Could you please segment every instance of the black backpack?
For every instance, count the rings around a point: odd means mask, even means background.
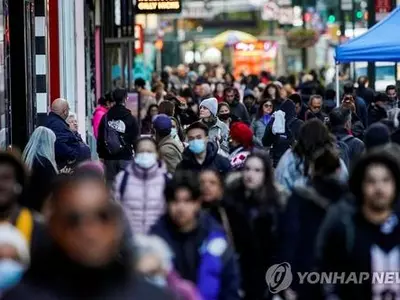
[[[120,133],[114,128],[110,126],[107,114],[105,114],[104,117],[104,139],[105,147],[111,156],[112,155],[116,155],[123,151],[125,148],[126,144],[124,141],[122,134]]]

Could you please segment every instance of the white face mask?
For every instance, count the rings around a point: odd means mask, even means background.
[[[135,163],[140,167],[144,169],[148,169],[155,165],[157,162],[157,155],[156,153],[142,152],[141,153],[137,153],[134,159]]]

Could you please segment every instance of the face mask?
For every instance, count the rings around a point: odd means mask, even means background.
[[[11,259],[2,259],[4,260],[0,260],[0,291],[3,291],[12,287],[19,283],[22,277],[24,272],[24,268],[23,265]]]
[[[230,114],[228,113],[224,113],[226,114],[220,114],[218,115],[219,119],[223,120],[224,121],[228,120],[230,116]]]
[[[154,153],[143,152],[141,153],[137,153],[137,154],[134,159],[136,164],[140,167],[144,169],[148,169],[155,165],[157,162],[157,155]]]
[[[194,139],[196,140],[189,141],[189,150],[195,154],[199,154],[204,152],[206,148],[206,146],[204,140],[200,139]]]
[[[177,129],[176,128],[172,128],[171,131],[171,137],[175,138],[176,135],[177,137]]]
[[[156,275],[149,278],[148,279],[149,282],[159,287],[165,287],[167,286],[167,282],[166,280],[163,276],[159,275]]]

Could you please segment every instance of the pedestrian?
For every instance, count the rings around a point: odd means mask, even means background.
[[[155,95],[150,91],[146,89],[146,81],[142,78],[137,78],[134,83],[135,89],[139,94],[140,98],[140,115],[141,119],[144,118],[151,104],[157,104],[156,102]]]
[[[337,177],[338,171],[340,168],[340,161],[338,153],[336,149],[331,147],[325,147],[315,152],[312,159],[311,166],[311,175],[305,186],[301,185],[295,187],[293,192],[289,199],[283,215],[280,230],[281,234],[279,251],[280,261],[284,261],[290,263],[293,272],[308,272],[315,267],[315,263],[314,248],[318,231],[330,206],[338,202],[347,196],[348,192],[347,185],[340,182]],[[318,292],[315,287],[305,284],[299,284],[297,278],[292,284],[290,288],[296,293],[298,299],[316,299]]]
[[[141,133],[142,134],[146,135],[150,135],[154,134],[154,131],[152,125],[153,118],[157,115],[158,115],[158,105],[156,104],[151,104],[147,112],[146,117],[142,120]]]
[[[73,168],[78,163],[86,159],[85,154],[81,152],[80,140],[70,128],[66,120],[69,115],[69,105],[67,100],[59,98],[52,102],[51,107],[51,111],[47,118],[46,127],[52,130],[56,136],[55,149],[56,161],[59,170]]]
[[[390,100],[388,96],[386,94],[382,93],[377,93],[374,98],[373,101],[368,108],[369,126],[375,123],[387,118],[388,117],[387,112],[388,107]]]
[[[83,140],[79,132],[78,131],[78,122],[76,114],[70,112],[68,117],[66,121],[68,124],[72,132],[74,133],[77,138],[79,142],[81,157],[82,155],[82,160],[87,160],[91,158],[91,152],[89,147]]]
[[[50,244],[42,249],[39,255],[33,258],[31,265],[20,284],[10,291],[3,299],[9,300],[16,299],[107,299],[173,299],[165,292],[141,279],[133,270],[133,253],[131,243],[124,238],[123,214],[119,205],[112,201],[107,187],[102,178],[92,173],[84,172],[62,178],[54,188],[51,203],[51,209],[52,213],[48,223]]]
[[[300,94],[296,93],[290,95],[288,99],[292,100],[294,103],[296,108],[296,112],[297,118],[303,121],[305,120],[305,115],[308,109],[308,107],[304,102],[303,104],[303,100]]]
[[[317,256],[318,260],[317,271],[322,272],[340,272],[337,274],[346,274],[346,279],[351,272],[367,272],[371,274],[390,272],[400,263],[399,255],[400,233],[399,213],[397,209],[400,184],[400,171],[397,158],[385,149],[377,148],[364,156],[357,162],[350,177],[349,186],[354,197],[353,201],[342,201],[330,209],[320,229],[317,245]],[[372,282],[372,277],[359,283],[340,281],[333,282],[328,288],[324,290],[324,298],[349,299],[369,299],[389,297],[393,298],[398,292],[398,284]]]
[[[223,229],[210,215],[201,212],[200,187],[197,175],[186,171],[175,175],[174,179],[168,184],[165,190],[165,196],[168,208],[166,213],[152,229],[151,233],[159,236],[164,239],[171,248],[174,254],[174,267],[184,279],[196,284],[203,300],[220,299],[239,299],[240,280],[238,267],[236,263],[234,252]]]
[[[137,270],[146,277],[147,280],[157,286],[170,289],[179,299],[186,300],[201,300],[200,296],[194,284],[187,280],[182,279],[180,275],[173,268],[173,254],[166,242],[159,237],[154,235],[135,235],[135,242],[136,250],[138,258]]]
[[[387,110],[393,109],[396,108],[400,108],[400,102],[398,98],[397,91],[397,89],[395,85],[388,85],[386,88],[386,94],[389,98],[390,101],[389,102],[387,106]]]
[[[356,94],[353,82],[349,82],[344,85],[344,86],[343,90],[345,95],[352,96],[355,107],[354,111],[357,115],[364,127],[364,128],[368,126],[369,123],[368,118],[369,115],[367,106],[365,100]],[[352,121],[355,122],[355,120]]]
[[[44,226],[40,217],[27,208],[21,206],[21,203],[26,203],[30,198],[24,199],[24,197],[30,197],[26,194],[27,178],[24,165],[22,163],[14,154],[7,152],[0,152],[0,223],[9,223],[17,228],[21,232],[30,248],[31,253],[36,252],[40,247],[41,240],[40,239],[44,231]]]
[[[46,201],[50,195],[52,183],[55,179],[58,173],[55,157],[55,145],[56,137],[53,131],[45,127],[39,126],[41,127],[36,128],[31,137],[23,153],[23,161],[30,172],[27,196],[28,194],[30,199],[23,199],[28,201],[25,205],[31,209],[41,213]]]
[[[182,143],[176,141],[171,135],[172,131],[172,122],[171,118],[163,114],[159,114],[161,115],[156,116],[153,122],[153,127],[155,131],[155,137],[157,144],[158,150],[160,157],[166,164],[168,172],[172,174],[175,172],[177,165],[181,162],[182,158],[182,154],[184,150]]]
[[[230,111],[230,107],[228,103],[224,102],[220,102],[218,105],[218,117],[229,129],[231,124],[231,123],[233,120],[234,119],[238,119],[233,116],[232,115]]]
[[[214,96],[217,100],[219,104],[220,103],[223,102],[224,98],[224,94],[225,84],[222,82],[217,82],[215,86]]]
[[[246,89],[244,92],[243,98],[243,102],[249,114],[250,119],[252,122],[258,110],[258,106],[256,102],[256,97],[254,93],[251,89]]]
[[[387,145],[391,142],[391,138],[389,128],[385,125],[379,122],[371,125],[366,131],[364,140],[365,142],[365,147],[367,151],[369,151],[374,148]]]
[[[335,138],[330,133],[327,127],[318,119],[311,119],[301,126],[297,142],[292,149],[288,149],[284,155],[281,158],[275,170],[275,180],[286,189],[291,192],[296,184],[305,184],[309,175],[310,164],[312,157],[317,150],[326,146],[335,147]],[[341,167],[339,173],[341,182],[346,182],[348,178],[348,172],[345,162],[341,161]]]
[[[173,102],[168,100],[165,100],[159,104],[158,111],[159,114],[164,114],[170,117],[174,117],[175,115],[175,106]]]
[[[358,97],[362,98],[365,102],[368,107],[371,103],[372,103],[375,96],[375,91],[369,87],[369,80],[367,76],[360,76],[357,81],[358,83],[358,88],[356,92]]]
[[[341,104],[341,107],[345,109],[350,109],[352,113],[351,116],[352,123],[351,134],[361,140],[363,140],[365,128],[365,126],[362,121],[359,115],[354,97],[352,94],[345,94],[343,97]]]
[[[127,91],[124,89],[117,89],[113,91],[113,100],[115,101],[115,105],[104,115],[99,127],[99,134],[97,142],[97,151],[100,159],[102,159],[105,165],[107,182],[111,183],[116,175],[128,165],[133,156],[133,147],[139,135],[138,121],[132,116],[131,111],[126,108],[125,104],[127,97]]]
[[[231,87],[227,87],[224,92],[224,102],[228,103],[230,107],[231,113],[233,115],[238,119],[248,124],[251,122],[249,114],[245,106],[240,101],[240,95],[237,89]]]
[[[114,105],[114,101],[112,99],[112,92],[108,92],[98,100],[98,104],[93,114],[92,125],[93,129],[93,133],[96,139],[98,138],[98,131],[101,120],[110,108]]]
[[[171,133],[171,137],[176,141],[184,148],[186,147],[185,142],[184,144],[185,138],[182,128],[179,123],[177,119],[173,117],[171,117],[172,126]]]
[[[340,156],[346,164],[348,168],[361,156],[365,149],[364,142],[359,139],[355,137],[351,134],[352,124],[352,120],[351,118],[352,114],[350,110],[345,108],[334,108],[329,115],[331,133],[336,137],[337,143],[341,152]]]
[[[261,141],[262,140],[267,126],[271,120],[272,119],[272,115],[274,111],[273,102],[270,100],[264,100],[262,101],[261,101],[255,118],[252,123],[252,129],[256,138]]]
[[[135,149],[135,156],[134,161],[127,166],[125,170],[119,173],[116,178],[114,184],[114,198],[121,204],[126,215],[133,233],[147,234],[150,228],[165,211],[165,201],[163,193],[167,179],[167,170],[164,164],[159,160],[156,142],[151,138],[145,137],[138,140]]]
[[[205,124],[208,128],[208,138],[210,142],[214,142],[219,148],[222,152],[229,153],[228,137],[229,137],[229,129],[223,122],[219,120],[217,116],[218,110],[218,101],[214,98],[204,99],[200,104],[200,118],[201,122]]]
[[[243,167],[247,158],[252,151],[254,146],[253,141],[253,132],[250,127],[246,124],[242,122],[236,122],[231,126],[229,148],[230,146],[229,157],[230,161],[232,170],[241,170]]]
[[[311,95],[310,98],[308,105],[309,108],[306,113],[305,118],[306,121],[313,118],[316,118],[320,120],[324,123],[328,123],[328,117],[323,110],[323,100],[322,96],[318,95]]]
[[[189,170],[199,172],[205,169],[212,169],[216,170],[224,175],[230,171],[230,161],[225,157],[219,154],[218,153],[218,148],[215,143],[210,142],[208,136],[208,127],[202,122],[197,122],[192,124],[186,129],[186,133],[189,146],[183,151],[183,158],[181,162],[177,167],[177,170]]]
[[[273,163],[273,167],[275,168],[286,151],[292,147],[298,139],[300,129],[303,123],[302,121],[297,118],[295,104],[289,99],[280,104],[280,110],[275,112],[272,119],[267,126],[262,141],[264,147],[270,148],[270,154]]]
[[[265,276],[267,270],[274,262],[277,254],[277,249],[279,234],[279,215],[283,210],[288,195],[280,188],[276,184],[273,177],[273,173],[271,163],[267,153],[259,151],[248,156],[241,174],[242,176],[234,181],[225,188],[226,195],[225,206],[228,220],[231,225],[233,238],[235,243],[235,249],[238,254],[242,277],[242,289],[244,293],[244,299],[248,300],[257,299],[269,299]]]
[[[5,223],[0,225],[0,297],[6,292],[20,282],[24,273],[30,262],[30,256],[29,247],[24,237],[17,228],[9,224]]]

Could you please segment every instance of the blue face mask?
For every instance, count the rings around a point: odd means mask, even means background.
[[[23,265],[11,259],[3,259],[1,260],[0,261],[0,291],[4,291],[7,289],[11,288],[20,282],[24,272],[24,268]]]
[[[154,275],[156,276],[149,277],[148,280],[151,283],[159,287],[161,287],[163,288],[167,286],[167,282],[164,276],[158,275]]]
[[[171,137],[174,138],[177,136],[177,129],[176,128],[172,128],[171,131]]]
[[[195,154],[199,154],[204,152],[206,148],[206,144],[204,140],[200,139],[197,139],[189,141],[189,150]]]
[[[155,165],[157,162],[157,155],[154,153],[143,152],[141,153],[137,153],[134,159],[136,164],[140,167],[144,169],[148,169]]]

